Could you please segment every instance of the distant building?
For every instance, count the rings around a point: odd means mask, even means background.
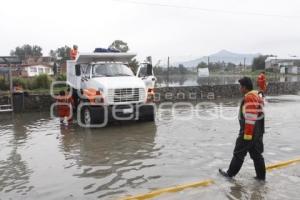
[[[209,69],[207,68],[198,68],[197,72],[198,70],[198,77],[209,77]]]
[[[45,57],[30,57],[28,58],[20,64],[15,64],[11,65],[12,71],[12,75],[15,77],[32,77],[37,76],[41,74],[46,74],[50,76],[54,75],[53,69],[52,68],[54,64],[53,58],[48,56],[43,56]],[[7,64],[0,64],[0,76],[3,77],[8,74],[9,70],[9,68]]]
[[[48,65],[14,65],[16,66],[12,66],[12,76],[17,77],[32,77],[37,76],[41,74],[46,74],[50,76],[54,75],[54,73],[52,67]],[[8,66],[6,65],[0,65],[0,76],[3,77],[6,75],[4,74],[8,74],[9,70]]]
[[[296,57],[268,57],[265,61],[266,70],[267,69],[271,69],[274,71],[281,72],[279,73],[286,74],[300,74],[300,67],[298,66],[297,66],[296,62],[300,63],[300,58]]]
[[[32,65],[39,65],[37,64],[46,65],[53,65],[54,61],[53,63],[53,58],[49,56],[43,56],[41,57],[31,57],[27,58],[24,62],[23,60],[23,64]]]
[[[41,75],[41,74],[54,75],[54,73],[51,67],[44,65],[29,65],[31,66],[26,66],[21,68],[20,73],[21,76],[24,77],[31,77]]]

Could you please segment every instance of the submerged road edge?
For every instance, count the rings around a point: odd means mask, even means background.
[[[272,164],[266,166],[266,170],[269,171],[276,169],[279,169],[287,166],[292,164],[300,162],[300,158],[296,158],[298,159],[287,160],[289,161],[283,161],[278,163]]]
[[[214,182],[212,179],[208,179],[203,181],[186,184],[179,185],[172,187],[161,189],[155,190],[148,193],[135,196],[131,196],[123,198],[122,200],[140,200],[149,199],[160,195],[164,193],[172,193],[181,191],[188,188],[201,187],[205,187],[215,183]]]
[[[121,199],[122,200],[144,200],[153,198],[161,195],[165,193],[173,193],[181,191],[186,189],[198,187],[204,187],[209,186],[215,183],[214,180],[210,179],[209,179],[201,181],[187,184],[178,185],[173,187],[171,187],[162,189],[154,190],[148,193],[134,196],[128,196]],[[298,159],[295,159],[284,161],[278,163],[267,165],[266,168],[267,171],[271,171],[275,169],[278,169],[286,167],[292,164],[300,162],[300,158],[296,158]]]

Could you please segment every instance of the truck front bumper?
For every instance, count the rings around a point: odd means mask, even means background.
[[[93,118],[93,124],[105,124],[105,126],[108,122],[117,121],[142,120],[143,121],[153,121],[155,116],[156,108],[155,104],[138,104],[116,105],[94,105],[88,104],[90,105],[85,105],[79,106],[80,108],[79,112],[80,114],[84,106],[88,106],[89,110],[91,114],[91,118]]]

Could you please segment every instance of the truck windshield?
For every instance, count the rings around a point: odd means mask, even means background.
[[[130,68],[129,69],[126,65],[118,63],[104,63],[102,64],[95,64],[93,67],[93,69],[92,73],[93,77],[110,76],[108,77],[123,76],[134,76],[134,75]]]

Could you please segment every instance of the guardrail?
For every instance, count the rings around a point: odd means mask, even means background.
[[[8,104],[4,105],[0,105],[0,113],[7,112],[12,112],[13,111],[12,106],[11,104]]]

